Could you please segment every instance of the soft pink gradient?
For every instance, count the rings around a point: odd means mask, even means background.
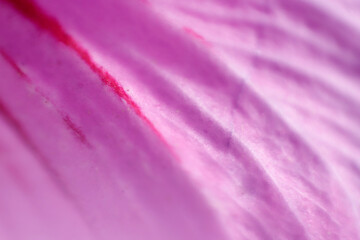
[[[266,0],[145,0],[0,0],[0,240],[244,240],[360,240],[360,4],[354,0]]]

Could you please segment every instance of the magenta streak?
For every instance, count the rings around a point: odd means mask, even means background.
[[[188,27],[183,27],[183,30],[190,35],[198,39],[206,45],[211,46],[211,45],[203,36],[196,32],[192,29]]]
[[[91,147],[91,145],[90,145],[82,131],[77,127],[69,117],[70,116],[66,115],[64,117],[63,115],[63,120],[71,131],[75,134],[75,135],[81,142],[89,147]]]

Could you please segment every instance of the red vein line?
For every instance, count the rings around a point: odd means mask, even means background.
[[[25,17],[31,21],[40,28],[48,32],[58,40],[67,46],[75,51],[79,56],[90,68],[93,72],[97,74],[104,84],[112,88],[114,92],[130,106],[138,116],[142,119],[154,130],[157,135],[161,136],[161,135],[147,117],[141,112],[140,108],[131,98],[122,87],[117,83],[116,79],[101,67],[94,62],[88,52],[82,47],[65,31],[57,20],[53,17],[47,14],[38,6],[30,0],[2,0],[7,2],[11,5]]]
[[[14,59],[7,54],[4,50],[0,49],[0,53],[4,58],[10,65],[20,76],[20,77],[34,87],[36,92],[39,94],[42,99],[50,103],[55,109],[62,117],[62,119],[68,128],[72,131],[75,136],[79,140],[85,145],[91,148],[92,147],[90,143],[88,141],[85,135],[76,124],[72,121],[68,115],[59,110],[49,97],[48,97],[37,88],[37,87],[33,86],[33,84],[29,77],[25,74],[17,64]]]
[[[140,108],[117,82],[115,78],[94,62],[88,52],[83,48],[67,33],[63,29],[59,22],[53,17],[45,13],[40,7],[30,0],[0,0],[1,1],[6,1],[25,17],[31,21],[41,29],[50,33],[56,39],[75,51],[79,56],[89,67],[93,72],[97,74],[104,84],[112,88],[114,92],[130,106],[134,111],[152,130],[169,150],[173,157],[178,161],[180,161],[179,157],[174,153],[172,148],[161,134],[147,117],[141,112]]]
[[[6,53],[1,49],[0,48],[0,53],[4,58],[15,70],[19,75],[25,78],[26,78],[26,75],[25,74],[12,58]]]

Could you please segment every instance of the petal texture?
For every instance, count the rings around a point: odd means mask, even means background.
[[[355,1],[235,0],[209,0],[193,1],[153,0],[149,1],[81,0],[0,0],[0,192],[0,239],[75,239],[176,240],[305,239],[310,240],[359,239],[360,207],[360,167],[359,163],[360,123],[360,46],[359,5]]]

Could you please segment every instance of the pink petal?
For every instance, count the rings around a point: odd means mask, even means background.
[[[151,1],[75,0],[67,1],[45,0],[19,0],[9,1],[1,0],[0,8],[0,28],[0,129],[0,239],[132,239],[136,240],[249,239],[359,239],[359,185],[360,105],[358,80],[360,68],[359,6],[353,1],[300,1],[284,0],[260,1],[169,1],[155,0]]]

